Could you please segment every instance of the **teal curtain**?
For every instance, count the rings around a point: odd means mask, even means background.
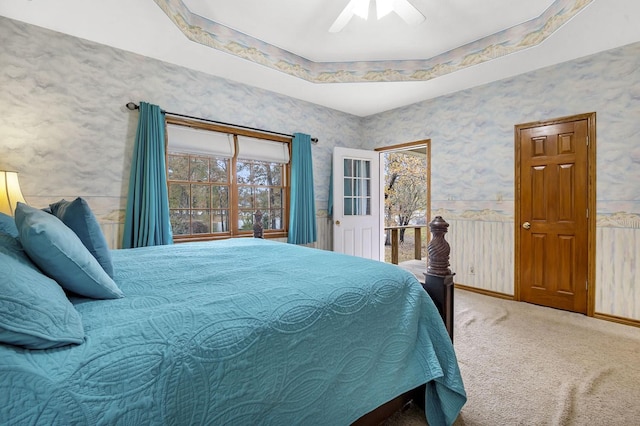
[[[315,204],[311,141],[310,135],[299,133],[295,133],[292,141],[290,214],[289,223],[288,242],[294,244],[307,244],[317,241],[316,215]]]
[[[139,109],[139,118],[132,161],[123,240],[123,248],[129,248],[158,245],[172,244],[172,235],[169,214],[165,159],[165,123],[162,111],[159,106],[141,102]]]

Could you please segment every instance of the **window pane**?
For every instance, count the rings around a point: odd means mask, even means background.
[[[190,228],[190,218],[187,210],[170,210],[170,219],[172,230],[173,235],[188,235]]]
[[[190,181],[194,182],[209,182],[209,159],[206,157],[192,157],[191,160]]]
[[[272,185],[271,180],[271,169],[268,163],[258,162],[253,163],[253,185],[260,185],[267,186]]]
[[[283,190],[280,188],[271,188],[269,189],[270,195],[270,207],[283,207],[282,202]]]
[[[212,232],[229,232],[229,215],[228,210],[213,210],[212,213]]]
[[[271,182],[270,185],[275,186],[282,186],[283,178],[282,179],[283,171],[283,167],[281,164],[273,163],[271,164],[270,165],[270,178]]]
[[[187,181],[189,174],[189,161],[188,156],[174,155],[168,155],[168,180],[180,180]]]
[[[362,160],[355,160],[353,161],[354,165],[354,176],[357,177],[361,177],[362,175]]]
[[[191,185],[191,192],[192,201],[191,205],[193,209],[209,209],[211,206],[211,202],[209,190],[210,186],[208,185]]]
[[[253,192],[253,187],[240,187],[238,190],[239,199],[238,200],[238,206],[241,208],[254,209]]]
[[[363,160],[364,166],[363,175],[361,176],[368,178],[372,177],[371,176],[371,162],[368,160]]]
[[[210,181],[218,183],[229,183],[229,159],[212,159],[211,163],[210,176]]]
[[[364,191],[363,195],[370,197],[372,195],[371,192],[371,179],[367,179],[363,181],[364,185]]]
[[[353,215],[353,209],[352,202],[352,198],[346,197],[344,199],[344,215]]]
[[[199,234],[210,233],[210,226],[211,218],[210,214],[208,210],[200,210],[192,212],[191,234]]]
[[[348,159],[344,159],[344,171],[343,175],[346,177],[348,177],[353,176],[352,169],[352,160]]]
[[[269,208],[269,188],[255,188],[255,198],[256,202],[255,205],[256,209],[260,209],[264,211]]]
[[[236,167],[237,179],[237,183],[242,184],[251,184],[251,163],[242,161],[237,161]]]
[[[344,196],[352,196],[353,194],[352,188],[353,184],[353,180],[348,178],[345,178],[344,181]]]
[[[211,186],[212,196],[212,201],[211,208],[223,208],[225,209],[229,207],[229,191],[228,187],[224,186]]]
[[[170,208],[189,208],[190,195],[189,188],[190,186],[187,184],[177,184],[171,183],[168,185],[169,195],[169,204]]]
[[[281,208],[276,210],[271,210],[267,222],[263,225],[265,229],[283,229],[282,214],[283,216]]]
[[[238,223],[238,228],[241,230],[252,230],[253,226],[253,220],[254,216],[253,215],[254,211],[252,211],[243,210],[239,212]]]

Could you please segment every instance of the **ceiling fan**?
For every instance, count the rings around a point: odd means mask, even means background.
[[[408,25],[416,25],[425,20],[425,16],[406,0],[375,0],[377,19],[380,19],[392,12],[398,14]],[[350,0],[346,6],[329,29],[330,32],[338,32],[342,30],[355,14],[364,19],[368,19],[370,4],[370,0]]]

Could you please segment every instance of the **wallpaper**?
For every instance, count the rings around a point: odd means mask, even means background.
[[[331,225],[326,216],[331,154],[334,146],[372,148],[427,139],[432,140],[432,209],[452,224],[447,237],[452,246],[451,262],[457,282],[493,292],[513,294],[513,267],[514,125],[595,111],[597,115],[597,167],[596,312],[640,320],[640,223],[640,75],[640,47],[638,43],[362,119],[274,93],[0,17],[0,169],[18,170],[25,199],[33,206],[43,207],[62,198],[86,197],[98,217],[112,247],[119,246],[137,115],[124,107],[127,102],[147,101],[168,111],[287,133],[304,132],[320,139],[313,147],[316,203],[319,219],[320,248],[331,249]]]
[[[167,111],[284,133],[303,132],[319,139],[319,143],[313,146],[316,201],[318,209],[326,208],[328,196],[329,168],[333,147],[359,145],[361,136],[361,119],[341,112],[149,58],[0,17],[0,39],[2,43],[0,62],[0,168],[19,171],[23,193],[29,202],[39,207],[60,199],[81,196],[89,198],[92,207],[104,223],[120,223],[126,203],[131,158],[138,114],[125,109],[125,103],[144,101],[158,105]]]

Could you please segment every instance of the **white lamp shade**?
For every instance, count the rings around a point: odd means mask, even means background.
[[[18,178],[18,173],[9,171],[0,171],[0,212],[13,216],[18,202],[26,203],[21,191]]]

